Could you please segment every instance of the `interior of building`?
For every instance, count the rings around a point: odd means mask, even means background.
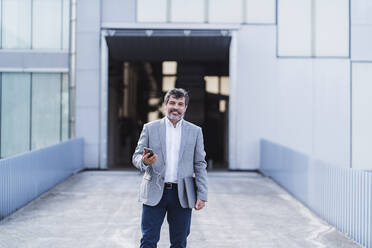
[[[203,128],[204,141],[208,169],[228,169],[228,115],[229,93],[229,51],[231,36],[221,35],[221,31],[202,31],[191,35],[182,31],[164,32],[160,30],[150,34],[124,31],[116,31],[114,35],[107,37],[109,52],[108,134],[108,169],[129,169],[134,168],[131,164],[131,159],[144,123],[164,117],[164,107],[163,100],[166,92],[173,87],[184,88],[189,92],[190,100],[185,119]]]

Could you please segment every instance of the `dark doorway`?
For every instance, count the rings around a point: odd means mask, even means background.
[[[125,169],[134,168],[131,164],[131,158],[137,143],[142,127],[146,123],[163,117],[163,99],[167,90],[174,87],[186,88],[190,95],[190,102],[185,119],[203,128],[204,142],[209,169],[228,169],[228,114],[229,92],[229,55],[230,37],[219,31],[204,31],[203,35],[198,31],[193,35],[180,35],[178,30],[168,31],[161,30],[155,31],[148,38],[146,31],[140,30],[126,32],[120,31],[107,39],[109,51],[108,144],[108,169]]]

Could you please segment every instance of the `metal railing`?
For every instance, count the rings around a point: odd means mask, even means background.
[[[84,142],[82,138],[76,138],[48,147],[0,160],[0,220],[26,204],[51,188],[71,175],[83,169],[83,148]]]
[[[372,222],[372,172],[348,168],[342,168],[330,165],[323,162],[310,159],[309,157],[293,150],[266,140],[261,140],[261,153],[260,170],[285,188],[289,192],[322,218],[360,244],[368,248],[372,248],[371,222]]]

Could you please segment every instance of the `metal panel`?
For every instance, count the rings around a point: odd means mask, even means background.
[[[0,160],[0,220],[2,219],[56,185],[71,175],[83,169],[83,144],[84,142],[82,138],[73,139],[51,146],[38,150]]]
[[[99,151],[99,168],[103,169],[107,169],[107,149],[108,127],[108,81],[109,61],[108,46],[105,39],[106,31],[102,31],[101,36],[101,57],[100,66],[101,70],[100,79],[100,121],[99,140],[100,144]]]
[[[359,63],[355,62],[352,62],[351,91],[352,118],[351,122],[352,132],[352,167],[355,168],[368,170],[372,170],[372,162],[370,150],[372,135],[371,127],[372,123],[371,111],[372,105],[372,87],[371,83],[372,73],[372,63],[364,62]]]
[[[102,0],[101,3],[102,22],[107,22],[126,23],[133,22],[133,24],[136,20],[136,7],[137,1],[135,0],[128,0],[124,1],[120,0]],[[89,11],[88,8],[87,11]]]
[[[9,72],[14,71],[41,71],[50,72],[48,71],[63,72],[68,71],[69,65],[69,56],[68,52],[60,51],[50,52],[52,51],[42,51],[44,52],[36,51],[28,51],[24,50],[18,51],[0,50],[0,70]]]
[[[371,227],[371,219],[372,213],[371,202],[372,198],[371,194],[372,190],[372,172],[360,170],[350,168],[338,167],[319,161],[313,160],[306,155],[290,149],[278,144],[265,140],[261,140],[261,166],[260,171],[269,176],[291,193],[295,197],[321,217],[354,240],[360,244],[368,248],[372,248]]]

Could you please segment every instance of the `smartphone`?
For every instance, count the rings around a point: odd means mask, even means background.
[[[150,153],[150,154],[149,158],[153,156],[154,154],[152,149],[150,148],[145,147],[144,150],[144,152],[145,154]]]

